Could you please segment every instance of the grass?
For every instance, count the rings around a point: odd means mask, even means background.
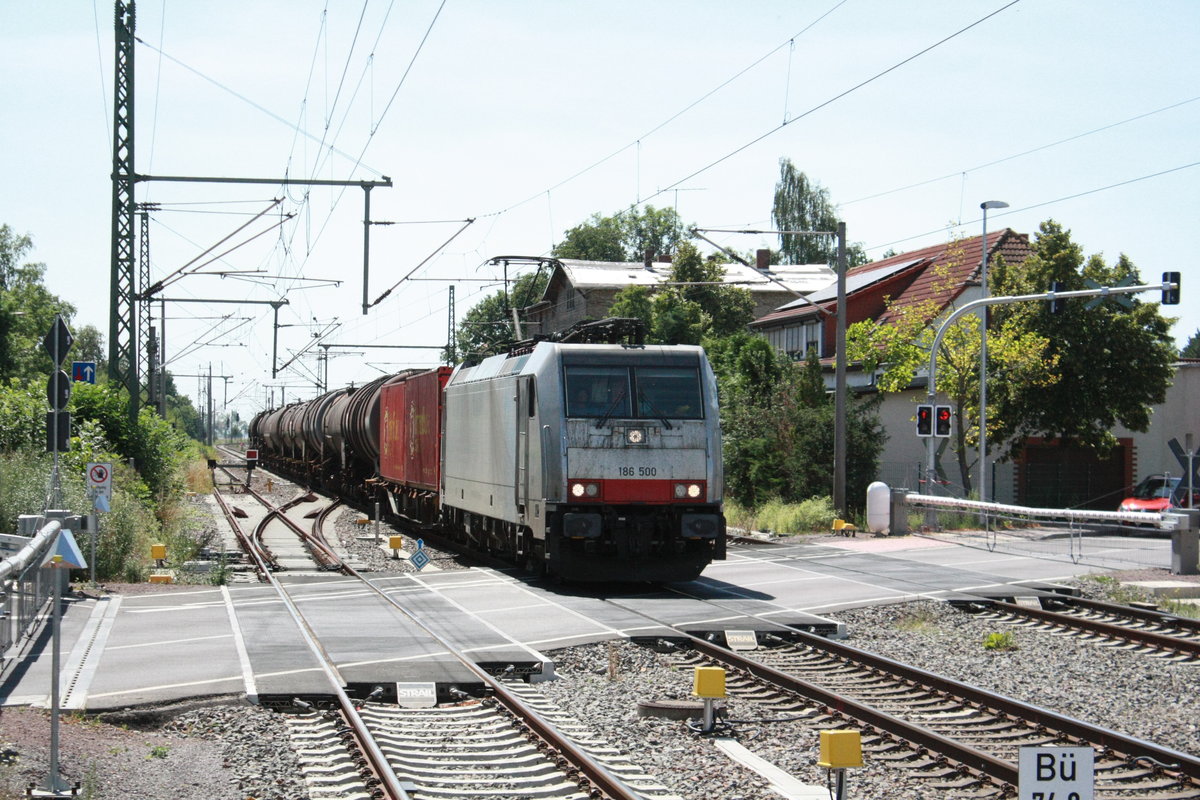
[[[205,461],[193,460],[188,463],[184,471],[184,485],[188,491],[200,494],[206,494],[211,492],[213,488],[212,481],[212,474]]]
[[[895,627],[901,631],[920,634],[930,634],[938,630],[939,626],[936,613],[930,608],[922,607],[905,613],[895,622]]]
[[[989,633],[985,638],[983,644],[983,649],[991,651],[1010,651],[1018,649],[1014,634],[1010,631]]]
[[[1080,580],[1096,584],[1105,601],[1125,605],[1149,602],[1151,599],[1145,591],[1123,584],[1115,578],[1107,575],[1084,575]]]
[[[829,497],[815,497],[799,503],[787,503],[777,500],[771,500],[756,509],[749,509],[729,500],[724,508],[729,526],[751,530],[769,531],[778,534],[794,534],[828,532],[837,514]]]
[[[1161,611],[1180,617],[1195,619],[1200,619],[1200,606],[1195,603],[1181,601],[1177,599],[1167,598],[1158,600],[1158,606]]]

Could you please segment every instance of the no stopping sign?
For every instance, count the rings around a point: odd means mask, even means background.
[[[112,477],[112,465],[109,463],[102,463],[95,462],[87,464],[86,475],[89,488],[95,492],[101,493],[107,495],[111,495]]]

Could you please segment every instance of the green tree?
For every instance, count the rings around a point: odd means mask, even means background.
[[[893,315],[886,325],[869,320],[851,325],[847,331],[847,357],[870,372],[881,372],[876,384],[884,394],[908,390],[918,373],[927,369],[930,349],[943,313],[943,306],[956,288],[952,275],[962,257],[961,245],[952,243],[947,261],[934,268],[930,292],[919,302],[890,307]],[[980,334],[978,318],[973,315],[959,319],[945,331],[937,355],[937,390],[949,399],[958,422],[953,429],[951,443],[964,493],[972,493],[971,471],[975,464],[970,452],[978,447]],[[1036,391],[1054,383],[1056,356],[1047,352],[1048,342],[1044,337],[1015,325],[997,325],[994,316],[988,339],[989,410],[988,427],[989,444],[1001,441],[1004,424],[996,398],[1017,391]],[[947,315],[956,305],[950,302]]]
[[[652,257],[674,254],[680,242],[684,240],[684,227],[677,213],[668,207],[660,209],[648,205],[640,210],[632,209],[609,216],[594,213],[588,221],[566,231],[562,242],[554,247],[553,256],[560,258],[616,262],[627,261],[642,261],[647,251],[652,252]]]
[[[1061,439],[1102,450],[1116,444],[1112,429],[1118,424],[1135,431],[1148,430],[1152,406],[1163,402],[1172,380],[1177,353],[1168,331],[1173,320],[1162,317],[1157,303],[1134,300],[1129,311],[1111,297],[1094,304],[1082,299],[1068,300],[1062,314],[1052,314],[1048,303],[1023,303],[996,307],[994,314],[1000,324],[1034,332],[1047,340],[1047,357],[1056,360],[1057,383],[1039,387],[1023,387],[1010,383],[996,398],[995,408],[999,413],[998,440],[1011,440],[1010,452],[1019,449],[1025,437],[1038,436]],[[1048,220],[1042,223],[1033,245],[1033,255],[1022,264],[1009,266],[999,259],[993,274],[992,292],[998,296],[1044,292],[1053,280],[1062,282],[1068,290],[1084,289],[1088,280],[1105,287],[1127,278],[1142,283],[1135,265],[1122,253],[1111,267],[1099,254],[1085,259],[1081,248],[1058,222]]]
[[[1200,358],[1200,329],[1199,329],[1191,335],[1185,345],[1180,351],[1179,356],[1182,358]]]
[[[89,362],[95,362],[97,366],[97,377],[107,376],[107,369],[106,350],[104,346],[104,337],[94,325],[84,325],[73,331],[75,340],[69,357],[74,360]]]
[[[796,364],[775,351],[758,336],[729,337],[709,349],[720,376],[726,486],[728,494],[742,504],[753,507],[775,498],[792,503],[830,494],[833,465],[834,406],[825,390],[820,364],[813,350],[804,364]],[[856,508],[864,506],[867,486],[877,474],[878,460],[885,438],[877,416],[877,401],[852,401],[847,413],[847,494]]]
[[[456,334],[458,357],[485,356],[501,352],[517,340],[513,328],[512,309],[521,309],[537,301],[544,291],[549,278],[543,270],[518,276],[509,292],[501,290],[481,300],[464,315]]]
[[[780,177],[775,188],[772,215],[773,222],[779,231],[836,231],[840,220],[837,206],[832,202],[829,190],[796,168],[788,158],[780,158]],[[837,260],[837,242],[835,237],[792,233],[780,233],[780,249],[784,262],[794,264],[814,264],[821,263],[835,265]],[[862,243],[847,243],[847,265],[852,266],[869,263]]]
[[[71,305],[62,301],[46,289],[43,280],[46,269],[45,264],[25,261],[33,246],[30,236],[17,236],[7,224],[0,225],[0,336],[0,379],[16,377],[26,380],[47,375],[53,366],[40,343],[58,313],[69,321],[75,310]]]

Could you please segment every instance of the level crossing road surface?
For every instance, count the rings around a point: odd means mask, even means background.
[[[485,568],[425,573],[368,574],[374,584],[475,662],[550,678],[554,666],[546,651],[610,639],[663,637],[678,633],[802,626],[840,636],[845,629],[822,615],[864,605],[957,597],[966,593],[1018,595],[1097,569],[1091,566],[961,546],[945,538],[912,536],[756,545],[732,544],[727,561],[712,563],[697,581],[667,585],[559,586],[514,572]],[[69,598],[63,615],[60,651],[60,703],[63,708],[97,712],[212,696],[285,697],[329,693],[329,685],[302,632],[271,588],[257,583],[224,586],[174,586],[147,593]],[[335,679],[344,685],[423,681],[468,684],[475,681],[444,647],[352,579],[332,574],[289,577],[279,572],[322,646],[336,664]],[[4,664],[0,677],[0,704],[43,706],[49,705],[52,639],[48,624]]]

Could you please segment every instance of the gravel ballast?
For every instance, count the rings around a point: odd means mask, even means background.
[[[834,615],[849,626],[851,645],[1186,752],[1199,753],[1200,667],[1085,643],[1073,637],[999,625],[931,601],[854,610]],[[262,709],[235,702],[225,705],[129,719],[127,727],[64,716],[61,764],[70,780],[91,788],[93,800],[172,797],[178,800],[234,800],[305,797],[281,718]],[[681,722],[637,716],[638,701],[690,698],[692,673],[674,668],[670,657],[625,643],[604,643],[554,652],[559,680],[538,686],[548,697],[621,749],[686,800],[765,800],[778,797],[766,780],[720,753],[711,738],[696,735]],[[817,766],[818,732],[802,723],[774,721],[783,715],[736,697],[726,707],[733,739],[805,783],[824,786],[827,773]],[[0,800],[21,797],[28,782],[44,782],[48,760],[49,722],[44,710],[5,709],[0,719]],[[862,800],[926,799],[964,797],[907,771],[869,762],[866,766],[849,772],[849,796]],[[982,647],[987,634],[1012,630],[1015,650],[995,651]]]

